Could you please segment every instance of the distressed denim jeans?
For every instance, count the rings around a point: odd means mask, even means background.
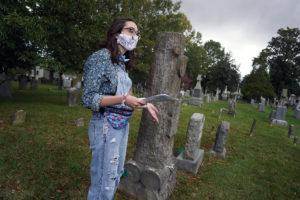
[[[129,123],[126,128],[117,130],[113,128],[103,115],[99,113],[94,113],[90,121],[89,134],[90,146],[92,153],[92,159],[90,167],[91,183],[88,194],[88,200],[112,200],[119,184],[124,169],[123,168],[125,160],[127,143],[129,130]]]
[[[104,116],[103,113],[97,112],[93,112],[90,122],[88,134],[89,134],[90,146],[92,153],[92,159],[90,167],[91,184],[89,190],[87,200],[112,200],[117,189],[122,175],[124,170],[124,165],[126,153],[128,136],[129,132],[129,123],[125,128],[121,129],[114,129]],[[131,87],[132,83],[126,72],[120,69],[119,68],[118,73],[118,83],[116,95],[123,95],[128,93]]]

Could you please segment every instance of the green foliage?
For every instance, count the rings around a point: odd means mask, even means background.
[[[272,84],[271,84],[269,75],[265,70],[263,67],[257,69],[253,69],[251,73],[250,74],[245,76],[241,84],[242,94],[243,94],[243,98],[248,100],[253,99],[259,100],[261,96],[271,99],[273,99],[275,96],[274,90]]]
[[[258,58],[255,58],[253,63],[254,67],[257,66],[270,70],[269,71],[271,82],[275,90],[277,96],[280,97],[283,88],[287,88],[289,94],[295,93],[293,94],[300,95],[300,55],[300,32],[299,28],[290,28],[288,27],[285,29],[282,28],[278,30],[278,36],[272,38],[268,44],[267,48],[263,49]]]

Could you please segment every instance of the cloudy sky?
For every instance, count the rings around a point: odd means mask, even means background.
[[[300,28],[300,0],[182,0],[180,12],[181,11],[187,16],[195,30],[201,32],[202,38],[204,42],[211,39],[220,42],[225,49],[226,52],[231,52],[233,57],[235,60],[237,65],[240,65],[240,70],[242,77],[250,73],[252,66],[251,66],[253,57],[257,57],[261,50],[266,47],[271,38],[277,35],[277,30],[280,28],[286,28],[287,26],[291,28]]]

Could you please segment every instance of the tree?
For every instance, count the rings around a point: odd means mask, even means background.
[[[239,83],[240,77],[240,75],[238,71],[238,67],[234,64],[230,54],[226,53],[224,57],[217,61],[217,63],[211,66],[206,76],[205,84],[206,88],[210,90],[210,91],[214,91],[218,88],[224,91],[226,84],[231,92],[236,90]]]
[[[300,30],[297,28],[291,28],[287,27],[286,29],[278,29],[278,36],[272,38],[267,47],[269,52],[268,59],[268,64],[270,72],[270,76],[271,82],[273,86],[278,97],[280,97],[283,88],[287,88],[289,93],[289,94],[293,93],[300,96],[300,66],[299,62],[300,52]]]
[[[272,84],[271,84],[269,75],[263,66],[256,69],[255,67],[254,67],[250,74],[246,75],[241,83],[241,87],[243,96],[243,98],[248,100],[253,99],[259,100],[261,96],[271,99],[273,99],[275,96],[274,90]]]

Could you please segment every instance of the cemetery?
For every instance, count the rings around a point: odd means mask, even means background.
[[[219,109],[231,107],[227,101],[220,100],[215,102],[203,102],[202,106],[189,105],[181,106],[180,115],[178,121],[173,121],[178,125],[177,131],[172,133],[174,140],[173,149],[167,148],[167,143],[159,148],[161,152],[149,163],[148,156],[143,162],[139,157],[138,149],[139,143],[138,138],[140,126],[144,126],[146,130],[154,130],[152,125],[141,125],[142,112],[137,110],[131,120],[130,132],[126,159],[127,175],[124,175],[123,181],[136,180],[138,176],[134,173],[142,163],[160,169],[160,162],[154,165],[152,163],[167,155],[181,160],[184,164],[174,167],[173,184],[169,199],[247,199],[249,196],[254,199],[295,199],[299,198],[300,178],[299,156],[300,146],[297,142],[300,131],[299,119],[295,118],[294,111],[290,108],[286,110],[285,120],[292,126],[270,126],[269,114],[272,110],[271,106],[265,106],[265,112],[259,112],[256,104],[253,109],[250,103],[236,102],[236,118],[224,111],[219,120]],[[41,84],[36,92],[28,88],[25,92],[19,89],[17,82],[12,82],[13,94],[13,99],[2,98],[0,106],[0,142],[1,172],[0,181],[1,195],[10,199],[31,197],[42,198],[49,198],[84,199],[89,185],[89,164],[90,154],[87,133],[90,112],[79,105],[68,106],[68,90],[58,90],[57,86]],[[149,188],[157,189],[157,182],[148,182],[156,170],[145,173],[145,183]],[[121,200],[133,199],[120,188],[114,199]],[[227,134],[217,144],[216,140],[218,128],[222,123],[225,128],[221,134]],[[20,124],[14,124],[17,111],[22,114],[17,119],[24,118]],[[170,173],[162,172],[157,172],[164,177],[171,177]],[[125,184],[131,192],[135,185]],[[151,137],[151,132],[145,133],[145,137]],[[167,163],[175,161],[171,160],[162,161]],[[170,179],[164,185],[169,186]],[[217,148],[226,149],[218,152]],[[253,129],[254,118],[256,123]],[[160,141],[154,138],[153,142]],[[199,127],[195,126],[198,122]]]
[[[2,4],[3,9],[0,32],[2,36],[0,67],[0,199],[87,199],[104,198],[118,200],[181,200],[300,199],[300,145],[298,141],[300,134],[300,28],[280,28],[260,53],[251,59],[252,69],[249,74],[242,74],[232,52],[227,50],[220,42],[211,39],[203,41],[201,32],[194,28],[187,17],[180,9],[181,3],[168,0],[155,1],[105,2],[91,0],[68,3],[42,1],[35,3],[30,1],[6,2]],[[130,18],[115,19],[126,13]]]

